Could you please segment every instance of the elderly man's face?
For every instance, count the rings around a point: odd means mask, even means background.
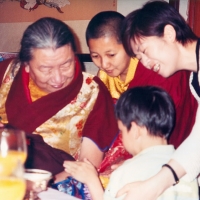
[[[30,73],[30,76],[38,87],[42,90],[48,93],[51,93],[60,90],[64,88],[70,84],[74,77],[75,71],[75,55],[71,47],[71,45],[66,45],[64,46],[54,50],[52,48],[42,49],[34,49],[32,53],[33,57],[33,58],[25,67],[26,71]]]

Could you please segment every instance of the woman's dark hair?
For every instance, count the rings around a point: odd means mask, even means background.
[[[86,29],[86,41],[88,46],[88,40],[91,39],[96,39],[107,36],[113,36],[117,39],[118,43],[122,43],[121,38],[121,26],[124,19],[124,16],[121,14],[115,11],[104,11],[95,15],[91,20],[88,25]]]
[[[126,51],[129,56],[135,56],[131,46],[130,42],[133,38],[133,42],[137,38],[139,38],[151,36],[155,36],[162,37],[164,32],[164,27],[169,24],[173,26],[176,32],[176,40],[183,45],[187,44],[187,43],[198,39],[184,19],[178,12],[175,8],[165,1],[149,1],[140,9],[138,9],[128,14],[125,18],[122,29],[122,40],[124,47]]]
[[[73,51],[76,52],[76,49],[75,40],[71,30],[70,29],[65,23],[57,19],[48,17],[46,17],[38,20],[29,26],[28,27],[25,31],[22,38],[21,43],[21,48],[19,52],[19,58],[18,58],[20,62],[29,62],[32,58],[32,50],[36,48],[42,49],[49,48],[56,49],[63,46],[68,44],[71,45]]]
[[[167,139],[171,133],[175,124],[175,109],[173,101],[167,92],[160,88],[152,86],[144,86],[142,87],[137,87],[129,89],[122,94],[116,104],[115,110],[116,118],[122,122],[126,127],[129,131],[131,127],[131,122],[135,122],[139,126],[145,126],[151,135],[164,137]]]

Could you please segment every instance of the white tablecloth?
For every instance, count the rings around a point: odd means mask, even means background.
[[[38,194],[38,197],[42,200],[81,200],[79,199],[74,197],[59,191],[51,188],[48,188],[47,191],[44,191]]]

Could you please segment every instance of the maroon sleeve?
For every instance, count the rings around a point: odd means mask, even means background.
[[[83,137],[87,137],[94,141],[101,150],[102,151],[107,151],[118,134],[118,130],[117,121],[115,117],[114,110],[114,106],[111,95],[105,86],[98,77],[95,77],[94,80],[99,86],[99,93],[93,109],[88,117],[83,130]]]
[[[174,145],[176,148],[187,138],[191,131],[195,121],[196,113],[198,105],[197,101],[196,100],[192,94],[189,87],[189,82],[190,72],[188,71],[182,71],[178,72],[174,75],[168,78],[170,82],[171,86],[169,89],[169,92],[171,96],[175,103],[176,111],[176,124],[174,130],[171,135],[169,142],[169,143]]]
[[[190,72],[188,71],[180,71],[171,76],[167,78],[163,78],[163,77],[150,70],[145,68],[141,63],[139,63],[136,71],[134,79],[131,82],[129,86],[130,88],[132,87],[144,85],[152,85],[160,87],[164,89],[169,93],[173,100],[175,104],[176,110],[176,124],[170,138],[169,143],[174,145],[177,148],[186,138],[190,133],[194,123],[196,114],[197,106],[197,102],[191,93],[189,86],[189,82]]]
[[[59,149],[51,147],[51,146],[44,142],[44,141],[41,135],[29,133],[26,133],[27,147],[28,154],[26,159],[25,166],[26,168],[35,169],[40,169],[49,171],[54,175],[63,171],[64,167],[63,166],[63,162],[66,160],[74,161],[74,158],[69,154]]]
[[[2,81],[6,70],[8,66],[11,61],[12,59],[13,61],[12,57],[11,59],[7,59],[1,62],[0,63],[0,87],[2,82]]]

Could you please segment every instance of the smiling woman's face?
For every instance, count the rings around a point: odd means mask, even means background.
[[[145,37],[140,39],[136,39],[135,41],[131,40],[131,46],[136,56],[142,63],[145,67],[149,69],[154,71],[164,77],[168,77],[175,73],[178,69],[178,49],[176,43],[177,42],[171,42],[167,39],[165,37],[149,36],[150,37]]]
[[[69,85],[72,81],[74,77],[75,69],[75,55],[70,45],[66,45],[61,47],[54,50],[52,48],[42,49],[34,49],[32,52],[33,58],[30,62],[25,65],[25,69],[30,75],[30,76],[37,86],[42,90],[48,93],[51,93],[62,89]]]

